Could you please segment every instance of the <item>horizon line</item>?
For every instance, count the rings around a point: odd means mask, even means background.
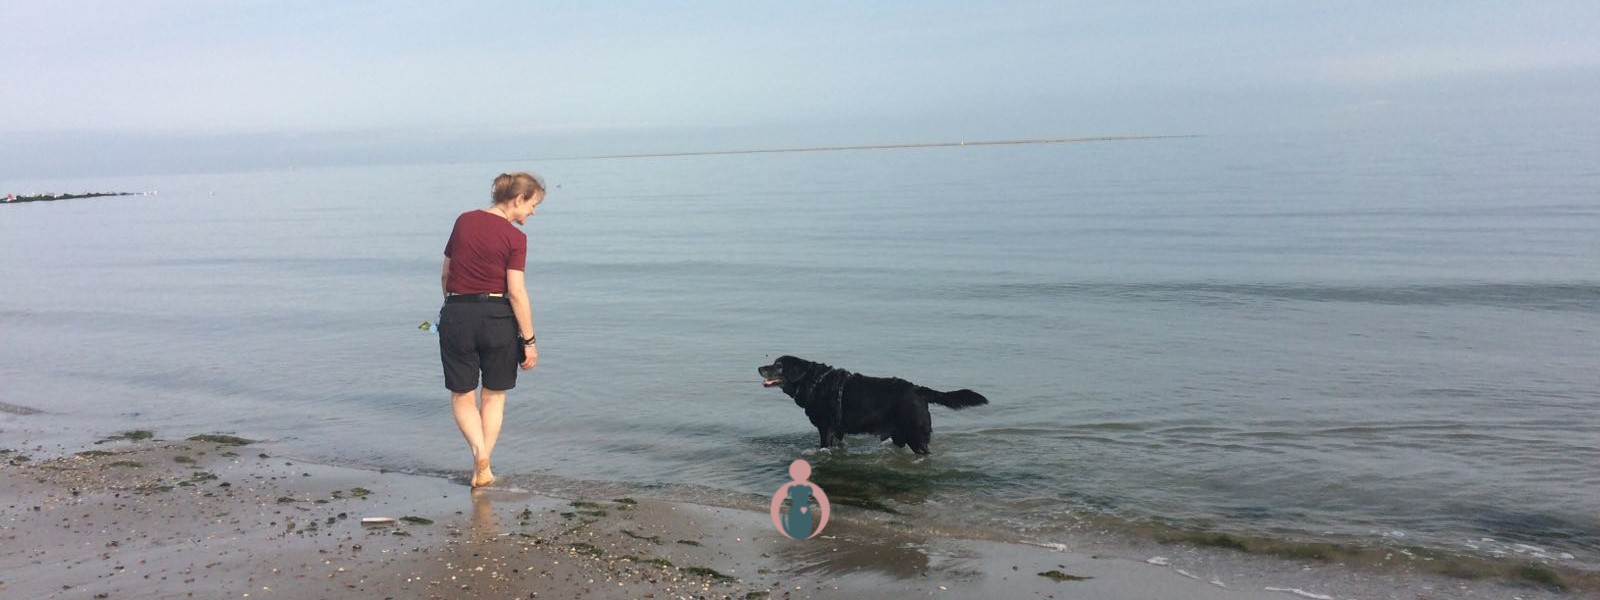
[[[894,149],[938,147],[1012,145],[1128,141],[1202,137],[1197,134],[1167,134],[1163,135],[1099,136],[1060,138],[1043,138],[1008,140],[990,140],[943,142],[921,142],[836,146],[795,147],[790,148],[695,151],[556,157],[522,159],[551,161],[667,157],[773,153],[821,152],[836,151]]]

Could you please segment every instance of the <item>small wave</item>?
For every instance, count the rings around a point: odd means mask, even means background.
[[[1591,552],[1600,551],[1600,519],[1576,519],[1568,516],[1502,507],[1467,507],[1463,510],[1476,529],[1484,532],[1492,538],[1526,545],[1531,544],[1548,545],[1558,542],[1560,546]]]
[[[1312,435],[1332,437],[1350,437],[1361,438],[1371,436],[1383,436],[1406,432],[1452,432],[1468,430],[1473,426],[1468,424],[1458,423],[1401,423],[1380,425],[1370,424],[1359,424],[1321,428],[1310,431],[1306,435]]]
[[[1017,436],[1051,436],[1058,435],[1060,431],[1055,429],[1017,427],[1001,427],[999,428],[992,428],[975,431],[975,433],[982,435],[1004,436],[1008,435]]]
[[[1448,306],[1485,306],[1523,310],[1564,311],[1600,313],[1600,283],[1495,283],[1338,285],[1181,282],[1177,283],[1009,283],[978,285],[945,292],[950,295],[985,300],[1001,300],[1083,296],[1153,302],[1171,302],[1207,305],[1255,305],[1262,299],[1303,302],[1336,302],[1393,305]]]
[[[1264,587],[1265,591],[1283,592],[1303,597],[1310,598],[1314,600],[1334,600],[1333,596],[1319,594],[1308,592],[1298,588]]]
[[[1374,569],[1397,569],[1407,572],[1424,572],[1463,579],[1491,579],[1558,590],[1589,592],[1600,590],[1600,577],[1593,571],[1580,566],[1553,561],[1533,551],[1543,549],[1528,546],[1517,552],[1475,556],[1448,549],[1417,546],[1395,543],[1405,536],[1387,536],[1381,541],[1327,539],[1323,540],[1227,533],[1202,529],[1146,524],[1129,524],[1125,530],[1137,536],[1203,548],[1212,548],[1305,561],[1336,563]]]
[[[1198,425],[1187,425],[1183,426],[1177,426],[1156,430],[1151,433],[1163,435],[1194,435],[1217,434],[1228,434],[1243,433],[1233,428],[1225,427]]]
[[[1104,422],[1100,423],[1085,423],[1065,428],[1068,429],[1075,429],[1093,431],[1143,432],[1150,427],[1146,424],[1131,422]]]
[[[1484,390],[1457,388],[1427,388],[1414,391],[1411,395],[1427,398],[1438,398],[1455,399],[1488,397],[1492,395],[1491,392]]]
[[[202,256],[183,258],[168,258],[138,262],[126,262],[115,266],[125,268],[177,269],[181,270],[226,268],[231,269],[245,268],[265,271],[270,270],[296,273],[339,274],[366,272],[397,273],[413,273],[426,270],[437,271],[437,263],[431,260],[425,261],[409,258],[371,257],[300,257],[269,255],[250,256]]]

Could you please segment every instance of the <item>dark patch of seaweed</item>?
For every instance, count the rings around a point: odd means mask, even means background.
[[[189,441],[209,442],[226,445],[240,446],[255,443],[256,440],[251,440],[234,436],[215,434],[205,434],[189,437]]]

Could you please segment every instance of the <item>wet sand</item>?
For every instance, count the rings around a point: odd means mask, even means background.
[[[233,445],[229,439],[166,440],[118,439],[41,459],[25,448],[0,451],[0,598],[730,598],[1000,598],[1199,599],[1541,597],[1543,592],[1463,586],[1447,581],[1396,579],[1329,567],[1286,564],[1263,571],[1257,556],[1248,567],[1182,547],[1073,548],[957,538],[877,525],[837,511],[822,537],[799,542],[779,535],[766,513],[636,498],[561,498],[526,490],[492,488],[473,491],[458,481],[313,464],[271,455],[256,445]],[[371,516],[396,519],[382,524],[362,524]]]

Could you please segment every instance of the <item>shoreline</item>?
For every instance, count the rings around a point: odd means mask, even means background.
[[[1322,562],[1296,563],[1275,558],[1172,544],[1027,543],[960,538],[855,518],[842,506],[820,538],[798,542],[780,536],[765,513],[640,497],[570,498],[511,488],[477,490],[444,478],[323,465],[273,455],[247,440],[221,435],[167,441],[150,432],[128,432],[82,449],[39,458],[13,448],[0,451],[0,594],[42,598],[197,597],[594,598],[735,598],[943,597],[1052,598],[1058,597],[1239,599],[1383,597],[1472,598],[1508,593],[1525,599],[1573,597],[1551,591],[1413,574],[1375,573]],[[362,525],[368,516],[395,519],[380,525]]]

